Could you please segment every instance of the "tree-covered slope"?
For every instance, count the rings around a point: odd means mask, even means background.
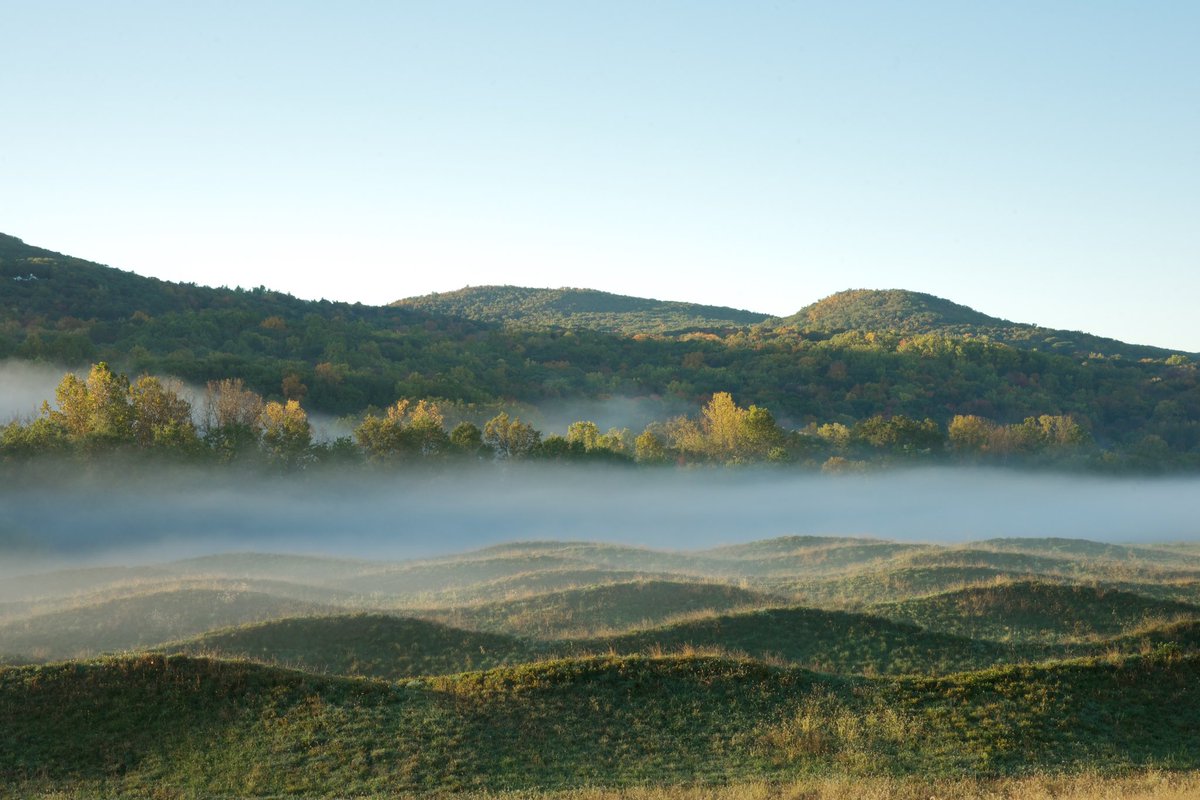
[[[985,326],[1006,326],[1012,323],[980,313],[970,308],[930,294],[904,290],[873,290],[859,289],[840,292],[822,299],[781,320],[784,323],[830,331],[855,329],[872,331],[893,330],[913,333],[960,325]]]
[[[974,415],[1004,426],[1045,415],[1070,417],[1102,448],[1117,450],[1103,465],[1146,467],[1200,460],[1200,379],[1190,357],[1164,351],[1075,345],[1026,347],[1032,339],[984,337],[981,319],[935,298],[914,313],[954,324],[927,333],[901,333],[865,317],[843,310],[841,322],[889,328],[886,332],[813,330],[809,324],[722,326],[716,334],[642,336],[540,325],[510,326],[407,306],[378,307],[303,300],[266,290],[213,289],[146,278],[0,237],[0,359],[14,357],[74,366],[102,360],[133,376],[149,371],[195,382],[237,377],[268,399],[300,396],[309,410],[357,414],[371,405],[383,409],[402,397],[453,400],[464,416],[506,404],[620,396],[662,398],[697,406],[716,393],[730,392],[739,404],[765,407],[788,428],[862,422],[878,415],[932,420],[944,430],[956,415]],[[829,458],[837,440],[808,437],[817,465]],[[645,302],[660,311],[671,306],[633,299],[612,306],[614,315],[652,313],[620,310]],[[682,304],[704,318],[717,313]],[[853,460],[862,454],[835,453]]]
[[[511,286],[482,286],[400,300],[392,305],[419,309],[427,312],[482,321],[575,329],[582,328],[625,334],[653,334],[674,335],[698,331],[719,331],[745,327],[768,319],[769,315],[725,307],[634,297],[587,289],[570,288],[542,289]]]
[[[909,334],[941,333],[957,336],[984,337],[1026,349],[1033,348],[1085,356],[1096,353],[1134,358],[1164,358],[1173,352],[1163,348],[1131,344],[1082,332],[1043,328],[1039,325],[1013,322],[984,314],[966,306],[930,294],[899,289],[885,290],[858,289],[839,292],[803,308],[795,314],[769,323],[773,327],[793,326],[805,330],[834,332],[847,330]]]

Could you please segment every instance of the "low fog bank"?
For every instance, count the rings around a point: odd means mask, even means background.
[[[696,406],[681,399],[670,397],[635,397],[618,396],[605,399],[574,398],[568,401],[546,401],[529,408],[523,415],[519,410],[512,412],[524,418],[544,433],[565,435],[569,426],[574,422],[584,420],[593,422],[603,432],[613,428],[627,428],[635,435],[641,432],[649,423],[665,421],[680,415],[695,414]]]
[[[565,468],[512,466],[436,473],[344,474],[272,479],[179,470],[141,476],[102,471],[83,477],[28,478],[0,488],[0,572],[9,572],[33,562],[137,562],[229,551],[293,552],[395,559],[439,555],[517,539],[558,539],[608,541],[674,549],[699,548],[790,534],[871,536],[912,541],[951,542],[1002,536],[1062,536],[1126,542],[1200,539],[1200,479],[1131,480],[974,470],[923,470],[859,476],[802,475],[768,470],[722,470],[706,471]]]
[[[69,371],[85,377],[87,369],[71,368],[36,362],[11,360],[0,360],[0,426],[16,419],[23,420],[37,416],[44,401],[48,401],[53,405],[57,386]]]

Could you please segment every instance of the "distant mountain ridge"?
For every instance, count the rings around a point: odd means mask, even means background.
[[[716,392],[730,392],[739,405],[763,405],[791,428],[900,415],[945,426],[957,415],[974,415],[1005,425],[1044,415],[1071,415],[1104,447],[1121,447],[1132,463],[1158,464],[1164,448],[1179,458],[1200,463],[1200,372],[1195,355],[1005,321],[934,296],[899,290],[842,292],[781,319],[737,309],[623,296],[589,290],[480,287],[383,306],[305,300],[266,289],[212,288],[149,278],[25,244],[15,237],[0,235],[0,361],[11,358],[75,367],[105,360],[124,373],[170,375],[201,385],[212,379],[238,378],[270,400],[298,391],[307,409],[354,415],[395,403],[397,398],[431,398],[483,409],[613,397],[663,399],[698,407]]]
[[[426,312],[468,318],[476,321],[518,323],[554,327],[579,327],[624,334],[647,333],[673,335],[697,331],[728,330],[756,324],[769,319],[770,315],[727,307],[627,296],[592,289],[574,288],[543,289],[504,285],[489,285],[402,299],[391,305],[418,309]]]
[[[261,287],[252,290],[209,287],[142,276],[26,244],[20,238],[0,233],[0,317],[14,318],[25,324],[30,316],[42,317],[65,334],[81,328],[87,319],[116,325],[144,315],[261,311],[266,316],[296,316],[315,313],[326,318],[353,319],[392,330],[430,324],[431,318],[471,327],[516,324],[522,327],[593,331],[624,336],[643,334],[672,337],[693,333],[725,335],[741,331],[794,329],[832,333],[851,331],[915,335],[933,333],[969,338],[985,338],[1022,349],[1037,349],[1083,357],[1093,353],[1130,358],[1165,358],[1178,350],[1130,343],[1077,331],[1050,329],[991,316],[935,295],[900,289],[839,291],[782,318],[755,311],[679,301],[665,301],[580,288],[543,289],[505,285],[482,286],[407,298],[382,306],[306,300]]]

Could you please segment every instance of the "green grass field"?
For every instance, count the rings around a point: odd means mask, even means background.
[[[387,563],[265,554],[230,554],[151,565],[59,570],[5,582],[0,620],[0,783],[7,797],[375,797],[428,794],[617,797],[1012,797],[1188,797],[1200,771],[1200,608],[1190,603],[1195,550],[1183,546],[1122,547],[1064,540],[1008,540],[946,547],[836,538],[788,537],[702,551],[674,552],[578,542],[521,542],[438,559]]]
[[[964,588],[948,592],[874,606],[872,611],[888,618],[910,622],[926,628],[973,638],[1006,641],[1060,642],[1118,635],[1153,621],[1163,621],[1200,616],[1200,607],[1175,601],[1155,599],[1125,591],[1081,585],[1027,581],[1016,581]]]

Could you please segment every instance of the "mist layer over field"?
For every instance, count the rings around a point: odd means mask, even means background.
[[[940,542],[1003,536],[1055,536],[1131,542],[1193,539],[1200,535],[1200,481],[1194,479],[1122,480],[978,470],[917,470],[853,476],[827,476],[768,470],[683,470],[562,468],[514,465],[435,471],[322,473],[276,478],[250,477],[235,470],[217,473],[177,469],[154,473],[118,468],[75,474],[65,468],[10,482],[0,489],[0,570],[24,561],[138,560],[236,550],[292,551],[379,558],[424,557],[517,539],[600,540],[674,549],[697,548],[791,534],[853,535]]]

